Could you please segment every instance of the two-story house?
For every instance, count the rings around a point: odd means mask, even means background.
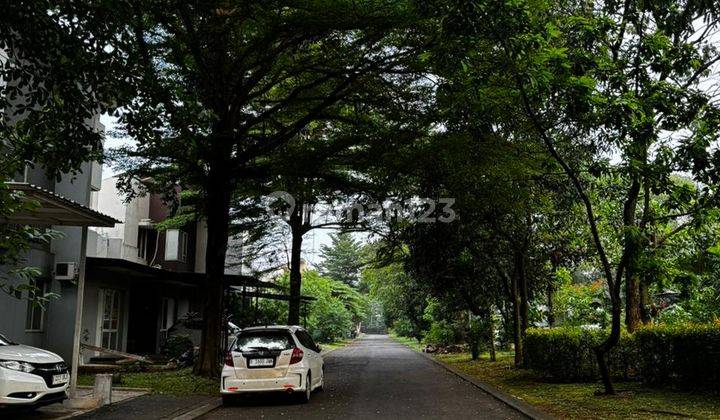
[[[93,199],[96,209],[121,221],[113,227],[93,228],[90,232],[87,253],[88,270],[86,292],[84,342],[107,349],[144,354],[159,352],[168,334],[168,330],[179,320],[194,312],[201,313],[201,299],[200,286],[203,280],[205,243],[205,227],[203,223],[191,222],[179,229],[157,230],[156,225],[170,216],[170,209],[159,194],[148,194],[127,200],[116,187],[117,176],[102,180],[102,187]],[[94,354],[85,351],[85,360]]]
[[[21,192],[27,200],[31,200],[39,204],[37,208],[8,216],[0,216],[0,223],[27,225],[51,229],[62,233],[62,237],[53,240],[49,243],[32,243],[21,264],[38,268],[42,274],[34,281],[42,293],[53,292],[61,297],[49,301],[44,308],[30,303],[22,293],[11,295],[0,293],[0,306],[2,310],[0,318],[0,332],[21,343],[44,348],[59,353],[66,361],[71,361],[78,294],[78,281],[85,268],[85,252],[88,236],[88,226],[112,227],[116,220],[91,208],[91,196],[101,188],[101,165],[97,162],[85,162],[76,175],[64,175],[60,181],[47,177],[42,168],[27,165],[24,171],[5,183],[9,188]],[[97,130],[104,130],[99,118],[89,122]],[[14,267],[0,266],[0,270],[9,271]],[[14,283],[21,280],[10,278]]]

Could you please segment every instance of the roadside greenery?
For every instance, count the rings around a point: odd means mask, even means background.
[[[636,382],[621,382],[617,384],[617,395],[599,397],[595,394],[601,390],[595,382],[560,383],[549,381],[542,375],[529,370],[513,368],[513,354],[499,353],[496,362],[488,361],[488,355],[483,355],[479,360],[472,360],[469,354],[436,355],[437,359],[465,373],[481,380],[531,404],[557,418],[576,419],[617,419],[640,418],[666,419],[679,418],[715,418],[720,410],[720,397],[712,390],[690,392],[664,388],[648,387]]]
[[[118,378],[114,380],[114,386],[118,387],[139,388],[145,388],[150,389],[152,393],[177,396],[200,395],[216,396],[220,385],[218,379],[212,379],[200,377],[192,374],[192,368],[178,370],[151,372],[125,372],[116,374]],[[80,375],[78,379],[78,385],[83,386],[93,386],[94,382],[94,375],[89,375]]]
[[[301,312],[301,324],[305,326],[317,342],[324,343],[340,342],[344,339],[355,336],[355,329],[359,322],[365,318],[370,307],[366,296],[340,281],[321,276],[317,271],[309,270],[303,273],[302,295],[316,299],[307,303]],[[255,324],[262,325],[283,324],[287,318],[288,302],[263,299],[258,305],[257,310],[251,307],[247,309],[256,319]],[[277,280],[275,284],[285,287],[289,287],[289,275],[285,274]]]

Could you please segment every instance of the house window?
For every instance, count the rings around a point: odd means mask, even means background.
[[[176,308],[175,299],[171,298],[162,298],[161,302],[160,323],[160,335],[161,345],[164,343],[168,336],[168,332],[171,327],[175,324],[176,318]]]
[[[100,335],[101,347],[114,350],[120,350],[120,342],[119,338],[121,309],[120,307],[121,301],[120,291],[109,289],[101,289],[100,294],[100,307],[101,311],[100,316]]]
[[[178,261],[185,262],[187,258],[188,248],[188,234],[178,229],[168,229],[165,234],[165,261]]]
[[[29,332],[42,332],[44,327],[44,317],[45,309],[37,302],[32,301],[37,297],[43,297],[47,292],[48,286],[48,282],[43,280],[32,280],[31,285],[36,286],[38,290],[29,292],[29,299],[27,303],[26,323],[25,330]]]
[[[138,257],[144,260],[147,258],[148,229],[144,229],[140,228],[138,234]]]

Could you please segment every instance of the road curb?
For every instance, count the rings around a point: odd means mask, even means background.
[[[523,415],[531,419],[538,420],[549,420],[555,418],[541,411],[531,405],[508,394],[490,385],[460,371],[444,363],[425,353],[417,352],[428,360],[443,368],[453,374],[475,386],[511,408],[519,412]]]
[[[218,398],[206,404],[196,408],[174,417],[173,420],[193,420],[198,418],[222,406],[222,398]]]

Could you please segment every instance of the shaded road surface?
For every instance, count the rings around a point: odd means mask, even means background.
[[[306,419],[349,419],[390,418],[399,419],[432,418],[458,419],[473,418],[509,419],[524,418],[521,415],[482,391],[433,363],[414,351],[394,341],[385,335],[368,335],[353,342],[350,346],[336,351],[326,357],[325,391],[314,393],[309,404],[295,404],[285,395],[266,394],[242,398],[236,406],[218,408],[202,419],[240,419],[244,418],[285,419],[301,418]]]

